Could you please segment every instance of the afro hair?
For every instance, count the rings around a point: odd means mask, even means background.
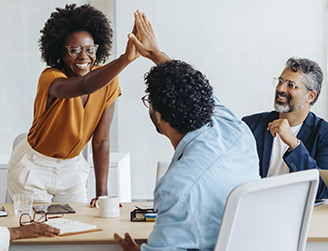
[[[89,32],[93,37],[95,44],[99,44],[95,64],[103,63],[106,61],[110,54],[113,32],[110,26],[110,22],[102,12],[87,4],[76,8],[76,4],[72,4],[70,5],[66,5],[65,8],[56,8],[56,11],[52,13],[50,17],[46,22],[44,28],[40,31],[42,35],[39,41],[39,46],[41,53],[41,58],[48,66],[53,67],[60,68],[60,66],[57,62],[61,55],[63,42],[68,35],[75,32],[84,31]]]

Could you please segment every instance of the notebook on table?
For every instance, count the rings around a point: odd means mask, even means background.
[[[62,236],[75,234],[84,233],[96,231],[102,231],[102,229],[98,229],[97,226],[88,224],[74,220],[70,219],[60,218],[56,218],[58,219],[50,219],[46,222],[45,223],[61,230],[59,236]]]

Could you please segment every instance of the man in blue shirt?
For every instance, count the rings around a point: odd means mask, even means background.
[[[135,15],[137,32],[135,36],[130,34],[129,37],[141,55],[150,59],[157,65],[148,72],[145,77],[147,95],[141,99],[149,109],[150,117],[158,132],[168,137],[175,151],[167,173],[157,183],[154,194],[154,207],[157,212],[156,223],[147,243],[141,246],[142,251],[165,250],[187,250],[191,249],[204,250],[213,250],[215,245],[227,196],[234,188],[242,183],[259,179],[258,168],[258,160],[255,141],[249,128],[241,121],[216,98],[208,81],[203,74],[184,62],[176,60],[172,60],[165,54],[159,50],[150,24],[142,13],[138,12]],[[134,241],[127,232],[124,240],[116,234],[114,236],[116,240],[124,250],[141,250]]]
[[[243,118],[252,131],[257,142],[257,148],[260,161],[260,176],[267,177],[298,171],[309,169],[327,169],[328,157],[328,123],[323,119],[318,117],[310,111],[311,106],[316,102],[320,94],[323,78],[323,74],[319,65],[315,62],[308,59],[289,58],[285,67],[279,78],[274,79],[275,93],[274,107],[275,111],[261,113],[248,116]],[[328,198],[328,190],[321,178],[317,194],[317,199]]]

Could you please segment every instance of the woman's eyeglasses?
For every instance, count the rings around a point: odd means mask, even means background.
[[[62,214],[54,216],[49,216],[46,212],[42,211],[38,211],[34,213],[33,217],[32,217],[27,213],[22,213],[19,220],[20,226],[30,225],[29,224],[33,223],[40,224],[45,222],[49,220],[49,219],[62,218],[64,215],[64,211]]]
[[[75,57],[79,56],[83,49],[87,55],[90,56],[95,56],[99,45],[98,44],[94,44],[92,45],[83,46],[77,45],[70,45],[68,46],[64,45],[61,47],[65,47],[67,50],[70,56]]]

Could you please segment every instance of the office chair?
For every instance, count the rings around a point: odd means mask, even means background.
[[[157,167],[156,182],[155,184],[163,177],[168,169],[168,168],[170,164],[170,162],[162,161],[158,161]]]
[[[20,134],[15,138],[13,144],[13,148],[11,149],[14,149],[18,144],[19,143],[25,138],[27,137],[27,133],[22,133]]]
[[[14,140],[12,149],[14,149],[18,144],[19,143],[27,136],[27,133],[22,133],[18,135]],[[6,190],[5,203],[11,203],[11,200],[8,194],[7,188]]]
[[[263,179],[242,184],[235,188],[228,196],[215,248],[214,251],[238,251],[242,250],[263,251],[292,251],[290,250],[304,251],[306,245],[307,237],[319,180],[319,174],[318,170],[312,169]]]

